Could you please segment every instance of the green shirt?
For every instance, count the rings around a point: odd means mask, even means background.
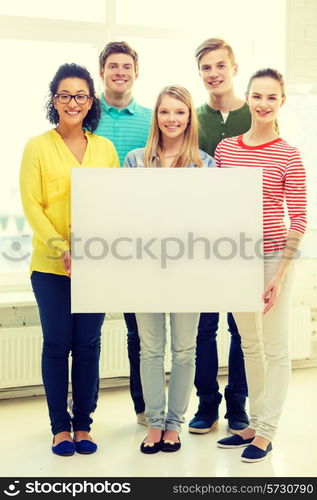
[[[197,113],[199,122],[199,148],[212,156],[214,156],[215,149],[221,140],[242,134],[251,128],[251,116],[248,105],[246,103],[240,108],[230,112],[225,123],[220,111],[212,109],[208,104],[204,104],[197,109]]]

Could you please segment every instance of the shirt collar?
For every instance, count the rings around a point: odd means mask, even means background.
[[[159,160],[159,158],[157,154],[158,153],[153,153],[151,161],[152,161],[152,165],[153,164],[155,160]],[[190,167],[195,167],[195,163],[193,162],[192,162],[187,166]],[[157,167],[161,167],[160,163],[159,165],[158,163]]]
[[[134,114],[136,106],[136,103],[133,97],[132,99],[127,107],[122,109],[119,111],[115,106],[111,106],[106,100],[104,96],[104,94],[102,94],[101,97],[101,104],[105,111],[108,111],[116,109],[117,111],[122,112],[127,112],[131,114]]]

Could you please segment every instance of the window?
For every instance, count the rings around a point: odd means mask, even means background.
[[[41,0],[28,0],[27,2],[24,0],[10,0],[10,2],[2,2],[0,8],[0,15],[20,16],[24,16],[32,18],[46,18],[64,20],[78,21],[105,22],[106,12],[106,2],[103,0],[94,0],[93,4],[89,4],[86,0],[79,0],[67,2],[63,0],[54,0],[54,2],[44,2]]]
[[[12,278],[12,273],[22,276],[27,276],[28,259],[18,259],[31,252],[30,232],[21,210],[18,183],[19,164],[24,145],[29,138],[49,128],[43,108],[49,82],[58,66],[66,62],[75,62],[85,65],[94,76],[96,87],[101,89],[98,71],[98,54],[109,40],[126,40],[138,51],[140,59],[140,74],[135,86],[135,98],[142,104],[152,107],[159,89],[168,84],[180,83],[189,89],[197,106],[206,101],[206,94],[199,77],[194,55],[196,47],[205,39],[213,36],[227,39],[234,48],[239,66],[236,82],[236,92],[243,98],[248,78],[254,70],[269,65],[284,71],[285,57],[286,1],[266,0],[265,12],[269,13],[269,22],[263,11],[263,2],[259,0],[225,0],[221,3],[208,0],[197,0],[193,3],[187,3],[182,0],[161,0],[154,12],[146,0],[95,0],[90,4],[83,0],[55,0],[54,4],[36,0],[12,0],[0,5],[0,47],[4,71],[0,82],[2,121],[2,160],[0,166],[0,273],[5,271],[8,283]],[[316,189],[316,159],[312,136],[316,106],[316,88],[303,101],[302,96],[290,95],[285,106],[285,119],[281,117],[281,128],[283,135],[302,150],[310,181],[309,195],[310,225],[317,228],[315,209]]]

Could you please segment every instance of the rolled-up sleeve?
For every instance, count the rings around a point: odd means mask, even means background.
[[[287,207],[290,220],[290,230],[303,234],[305,231],[307,223],[307,205],[306,182],[306,173],[299,152],[296,150],[290,155],[285,172],[284,184]]]

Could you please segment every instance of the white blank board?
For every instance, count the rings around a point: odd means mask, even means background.
[[[261,168],[207,169],[119,168],[77,168],[72,170],[72,232],[74,238],[72,244],[72,313],[115,312],[196,312],[259,311],[264,308],[261,296],[263,292],[262,223],[262,172]]]

